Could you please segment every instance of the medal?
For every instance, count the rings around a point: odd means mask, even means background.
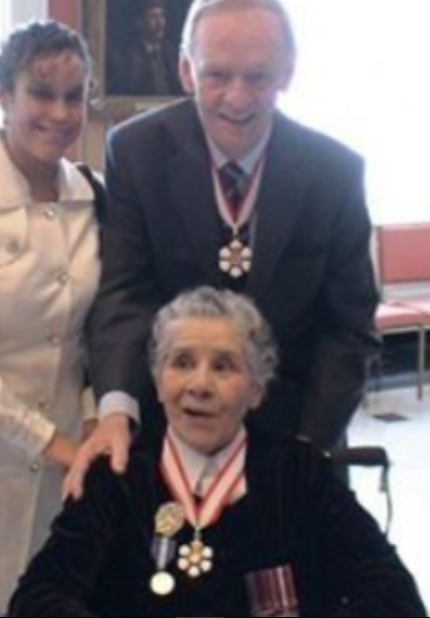
[[[155,517],[155,536],[152,543],[152,553],[156,566],[156,572],[152,575],[149,585],[153,593],[160,596],[164,596],[169,594],[175,589],[175,579],[165,568],[175,555],[176,543],[172,538],[183,526],[185,519],[183,509],[180,504],[172,501],[161,505],[157,511]]]
[[[255,616],[300,617],[299,607],[294,578],[293,570],[291,564],[284,564],[252,572],[245,574],[245,583],[250,605],[250,615]]]
[[[156,571],[152,576],[149,584],[151,589],[155,594],[163,596],[171,593],[175,586],[175,581],[173,576],[165,570],[168,563],[171,562],[175,554],[176,546],[176,542],[167,536],[156,535],[152,542],[151,552],[154,558],[156,567]]]
[[[161,535],[171,537],[175,535],[183,526],[185,521],[185,517],[183,508],[179,503],[171,501],[173,502],[168,502],[160,506],[155,516],[155,533]]]
[[[197,578],[213,569],[214,552],[213,548],[205,544],[202,538],[202,531],[217,520],[226,506],[230,504],[240,485],[245,482],[244,475],[246,433],[243,427],[233,439],[229,456],[207,489],[201,501],[197,502],[192,493],[189,479],[179,454],[168,428],[163,445],[161,464],[161,472],[172,493],[182,505],[185,518],[194,530],[192,540],[188,543],[181,544],[178,550],[177,568],[191,578]]]
[[[220,249],[218,256],[218,264],[220,270],[235,279],[242,277],[250,272],[252,264],[251,238],[243,239],[243,230],[248,229],[246,236],[252,236],[251,229],[251,218],[255,204],[264,161],[263,154],[256,163],[249,179],[247,188],[238,205],[233,204],[229,198],[229,194],[223,190],[218,169],[213,165],[212,173],[217,203],[220,216],[231,232],[231,240]]]
[[[152,591],[155,594],[159,596],[165,596],[169,594],[174,590],[175,586],[175,581],[172,575],[166,571],[162,571],[160,570],[153,574],[150,580],[150,587]]]
[[[238,278],[249,272],[251,269],[252,257],[252,250],[237,237],[233,237],[233,238],[228,245],[223,247],[219,252],[219,267],[221,271],[227,273],[234,278]]]
[[[213,549],[203,543],[198,533],[197,532],[192,541],[188,544],[181,545],[178,552],[179,555],[177,563],[179,569],[187,573],[192,578],[196,578],[203,574],[208,572],[212,569],[213,563]]]

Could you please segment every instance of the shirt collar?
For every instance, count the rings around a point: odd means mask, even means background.
[[[258,161],[263,154],[269,140],[271,133],[271,127],[255,146],[244,156],[236,160],[236,161],[244,171],[246,174],[251,175]],[[219,169],[231,159],[225,155],[213,141],[210,137],[206,137],[211,155],[217,169]]]
[[[196,488],[205,472],[211,468],[217,470],[221,470],[224,465],[228,460],[238,445],[243,439],[246,434],[246,428],[242,425],[230,443],[225,447],[212,456],[207,456],[197,451],[187,444],[180,438],[175,433],[171,425],[169,428],[169,434],[172,441],[178,452],[187,477],[189,481],[192,493],[195,493]],[[244,459],[239,463],[244,464],[246,455],[246,447],[241,456]]]

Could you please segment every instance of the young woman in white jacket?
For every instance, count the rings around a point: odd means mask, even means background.
[[[99,268],[98,225],[94,207],[94,192],[90,184],[73,163],[64,158],[65,152],[79,136],[84,122],[90,81],[91,63],[85,43],[77,33],[54,21],[30,23],[12,33],[0,51],[0,101],[4,114],[4,125],[0,135],[0,530],[0,615],[4,615],[10,593],[32,554],[38,549],[47,535],[51,520],[61,506],[61,480],[72,461],[83,430],[84,390],[83,338],[86,318],[98,284]]]

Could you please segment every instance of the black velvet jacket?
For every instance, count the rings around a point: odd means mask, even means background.
[[[48,617],[113,616],[251,616],[244,580],[247,573],[277,566],[290,565],[293,572],[301,616],[420,617],[426,614],[413,580],[373,520],[358,504],[349,490],[333,476],[331,462],[306,443],[295,441],[280,447],[271,447],[263,438],[251,433],[247,460],[248,495],[224,511],[217,523],[204,531],[204,541],[214,549],[213,571],[193,580],[178,570],[174,560],[166,567],[176,578],[175,591],[166,597],[155,596],[149,588],[149,580],[155,569],[150,547],[154,532],[154,515],[160,505],[171,499],[158,471],[159,449],[136,447],[127,472],[122,478],[111,473],[105,461],[99,461],[89,473],[84,499],[69,503],[54,523],[52,536],[23,577],[12,599],[9,616]],[[179,543],[191,540],[191,528],[186,524],[177,535]]]

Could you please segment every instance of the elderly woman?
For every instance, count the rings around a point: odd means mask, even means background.
[[[82,500],[70,501],[56,521],[51,538],[23,576],[11,603],[10,616],[338,616],[426,616],[413,580],[371,517],[361,508],[347,488],[333,476],[330,460],[305,442],[293,441],[279,449],[264,436],[246,428],[246,417],[258,407],[276,366],[276,353],[267,324],[250,301],[231,292],[204,287],[182,295],[161,310],[154,323],[150,357],[157,393],[168,421],[162,443],[133,448],[130,466],[122,477],[111,473],[107,460],[99,460],[90,471]]]

